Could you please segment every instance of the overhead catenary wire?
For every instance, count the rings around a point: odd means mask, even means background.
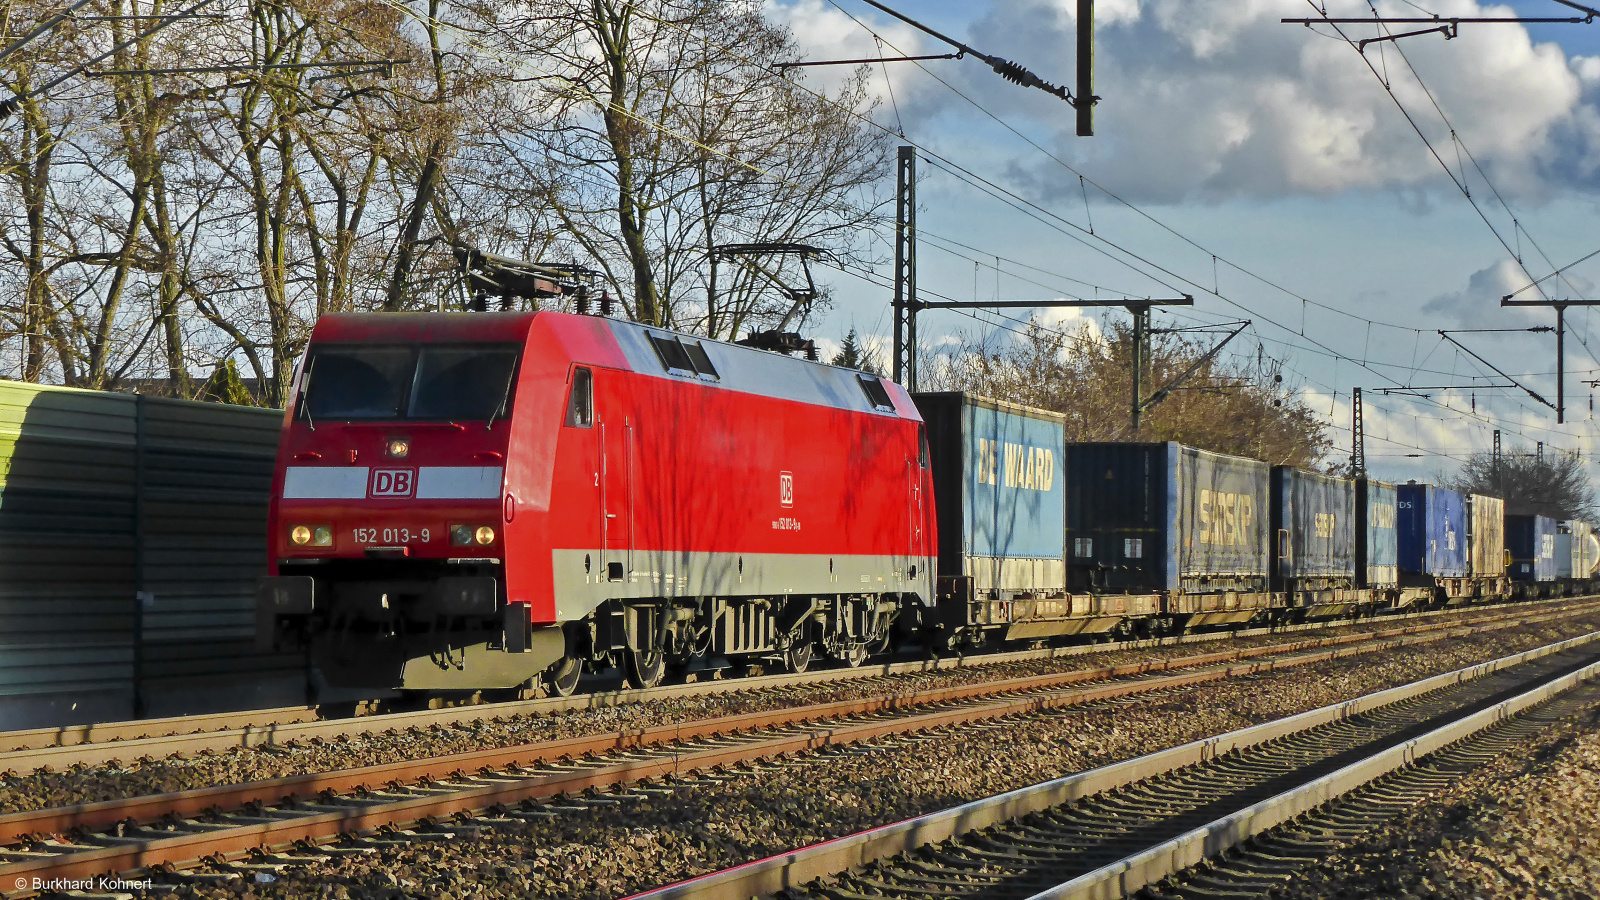
[[[1193,285],[1202,293],[1212,294],[1221,300],[1277,328],[1294,334],[1293,330],[1267,316],[1263,316],[1242,303],[1224,295],[1216,294],[1210,289],[1196,283],[1189,279],[1153,264],[1138,255],[1125,250],[1114,243],[1097,234],[1092,237],[1101,242],[1107,247],[1114,247],[1120,251],[1127,252],[1133,259],[1150,264],[1159,271],[1163,272],[1187,284]],[[1052,212],[1036,205],[972,173],[968,172],[978,183],[985,186],[985,190],[996,196],[1007,196],[1035,210],[1040,215],[1048,219],[1054,219],[1066,227],[1076,229],[1081,233],[1088,233],[1082,227],[1061,218]],[[707,147],[705,149],[740,166],[745,167],[769,177],[776,177],[771,173],[764,170],[758,165],[746,160],[739,160],[722,151]],[[1317,351],[1337,359],[1351,359],[1350,355],[1336,351],[1314,338],[1308,336],[1303,339],[1316,347]],[[1334,311],[1362,321],[1371,321],[1378,325],[1417,332],[1417,329],[1406,326],[1399,326],[1364,317],[1346,314],[1334,309]],[[659,123],[650,122],[622,109],[623,114],[629,115],[648,127],[660,130],[664,133],[671,134],[671,129],[667,128]],[[390,5],[410,16],[418,18],[425,18],[420,13],[394,0],[384,0]],[[464,42],[474,46],[481,51],[491,55],[495,54],[474,40],[469,33],[455,29],[467,38]],[[515,65],[532,70],[548,77],[547,73],[523,59],[515,62]],[[1120,258],[1108,253],[1109,257],[1132,267],[1135,271],[1139,271],[1139,266],[1134,263],[1130,263],[1128,259]],[[1247,270],[1235,265],[1219,255],[1220,260],[1254,278],[1260,278]],[[1177,233],[1140,210],[1140,214],[1150,219],[1175,234]],[[674,138],[698,145],[698,143],[682,135],[673,134]],[[1361,367],[1378,375],[1370,362]],[[608,103],[597,97],[593,98],[604,107],[609,107]],[[447,28],[455,28],[451,24],[437,21],[440,25]],[[950,162],[951,167],[957,169],[964,168]],[[1328,308],[1323,304],[1314,304],[1322,308]],[[883,128],[880,124],[873,123],[875,127]],[[1140,272],[1148,277],[1150,273]],[[1279,288],[1287,293],[1292,293],[1285,289]],[[934,154],[935,158],[943,159]],[[852,110],[852,114],[859,115]],[[1130,204],[1130,208],[1137,209]],[[870,118],[864,120],[870,122]],[[1158,278],[1153,280],[1163,280]],[[1100,189],[1099,185],[1095,186]]]

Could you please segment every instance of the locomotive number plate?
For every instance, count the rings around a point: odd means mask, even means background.
[[[357,527],[352,529],[352,536],[357,545],[370,545],[391,546],[408,544],[414,542],[429,543],[434,532],[428,528],[395,527],[369,528]]]

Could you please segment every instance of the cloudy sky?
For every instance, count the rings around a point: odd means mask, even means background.
[[[1366,388],[1369,468],[1384,478],[1426,478],[1490,443],[1497,428],[1508,446],[1545,445],[1600,458],[1600,440],[1585,379],[1600,378],[1600,314],[1577,308],[1568,315],[1567,425],[1536,401],[1439,336],[1438,329],[1518,329],[1555,323],[1549,309],[1501,309],[1499,297],[1600,298],[1600,256],[1550,275],[1600,248],[1600,20],[1588,25],[1466,24],[1451,41],[1435,33],[1367,46],[1365,56],[1331,28],[1279,24],[1279,18],[1319,15],[1307,0],[1098,0],[1096,137],[1075,137],[1073,110],[1048,94],[1007,84],[976,59],[876,67],[877,122],[902,133],[932,161],[919,163],[920,286],[958,300],[1195,295],[1195,307],[1156,317],[1169,327],[1253,320],[1229,350],[1276,360],[1334,426],[1341,453],[1348,453],[1351,388]],[[1016,60],[1050,81],[1071,86],[1075,74],[1075,0],[899,0],[896,8],[984,52]],[[857,0],[767,0],[813,59],[877,56],[945,51],[945,46]],[[1451,336],[1552,403],[1556,393],[1554,335],[1477,332]],[[882,338],[889,334],[888,291],[849,274],[826,272],[838,305],[812,332],[835,340],[851,327]],[[1492,7],[1467,0],[1392,0],[1376,4],[1385,15],[1573,15],[1554,0],[1524,0]],[[918,320],[925,339],[1006,331],[1006,320],[937,311]],[[1330,16],[1371,16],[1367,0],[1324,0]],[[1480,385],[1481,389],[1429,390],[1426,398],[1377,393],[1383,387]],[[1353,25],[1344,34],[1356,41],[1378,34],[1373,25]],[[830,70],[811,69],[806,83],[825,88]]]

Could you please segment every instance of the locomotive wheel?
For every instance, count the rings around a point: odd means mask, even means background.
[[[813,645],[808,641],[792,644],[784,653],[784,662],[789,672],[798,673],[806,671],[810,664],[813,656]]]
[[[583,668],[582,661],[567,655],[560,661],[552,666],[544,673],[543,678],[549,692],[553,696],[566,697],[571,696],[576,690]]]
[[[636,689],[653,688],[662,682],[665,672],[665,655],[658,649],[648,651],[624,651],[625,674],[628,685]]]

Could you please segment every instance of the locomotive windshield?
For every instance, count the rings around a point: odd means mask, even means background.
[[[407,346],[325,345],[312,349],[298,415],[311,420],[403,419],[483,421],[505,417],[510,412],[512,380],[518,358],[514,345],[411,345]]]

